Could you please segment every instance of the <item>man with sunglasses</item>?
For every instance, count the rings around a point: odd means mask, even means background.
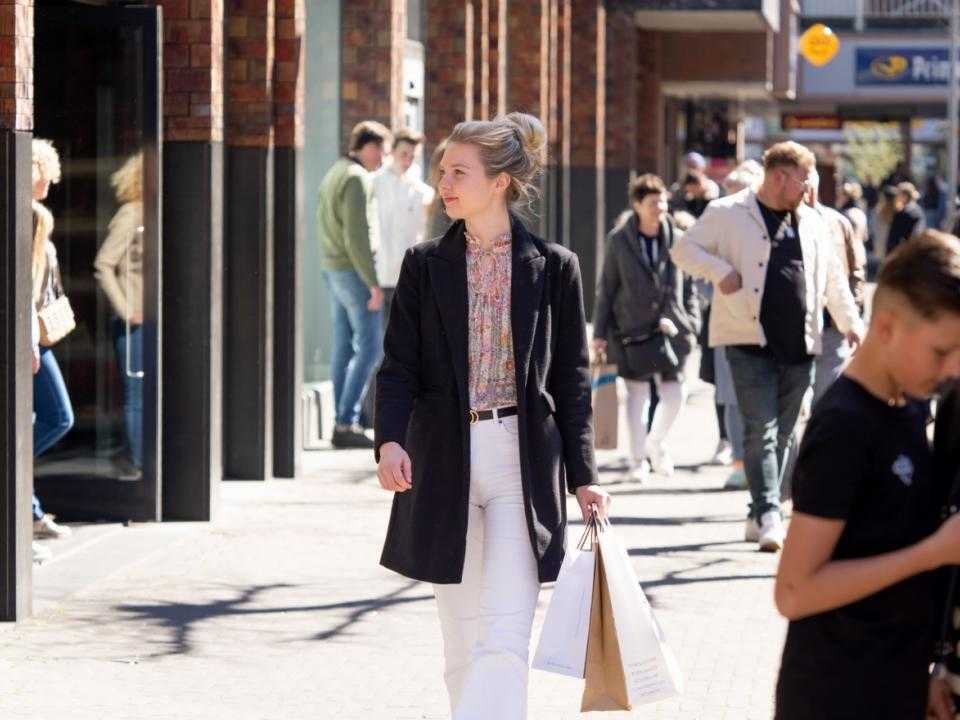
[[[697,224],[675,246],[671,256],[683,272],[712,281],[716,287],[709,327],[711,346],[725,346],[744,427],[744,462],[751,498],[744,539],[758,543],[761,550],[776,553],[782,546],[785,534],[778,502],[789,443],[805,396],[813,381],[814,355],[821,353],[824,308],[854,349],[858,346],[865,331],[837,253],[821,216],[802,202],[810,189],[816,158],[808,149],[792,141],[771,146],[764,155],[764,181],[756,191],[748,189],[711,203]]]

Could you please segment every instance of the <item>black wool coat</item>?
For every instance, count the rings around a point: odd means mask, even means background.
[[[459,220],[440,238],[411,247],[404,259],[384,343],[385,357],[377,376],[375,427],[376,457],[383,443],[398,442],[411,457],[413,476],[412,490],[395,494],[381,564],[408,577],[434,583],[461,583],[466,545],[470,475],[470,449],[468,375],[468,307],[464,223]],[[591,424],[591,394],[581,277],[577,256],[561,246],[550,244],[528,232],[518,219],[512,216],[512,262],[511,317],[518,403],[521,475],[530,547],[517,550],[534,552],[541,582],[555,581],[565,555],[566,493],[597,480]]]
[[[594,315],[594,336],[608,341],[608,359],[622,368],[626,367],[620,338],[646,336],[658,330],[661,318],[671,319],[680,333],[670,341],[674,351],[682,363],[692,349],[701,328],[701,315],[697,293],[691,278],[685,278],[670,258],[670,250],[681,232],[667,219],[661,225],[657,240],[657,263],[652,265],[640,243],[638,219],[634,212],[624,214],[607,238],[601,275],[597,288]]]

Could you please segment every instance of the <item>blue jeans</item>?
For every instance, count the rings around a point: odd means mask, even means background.
[[[831,385],[839,378],[851,353],[851,348],[843,333],[832,327],[824,329],[822,336],[822,352],[817,357],[815,363],[816,367],[815,374],[813,403],[817,402]]]
[[[363,394],[372,373],[382,354],[382,330],[381,311],[372,312],[367,309],[370,293],[369,289],[354,270],[338,271],[324,270],[323,274],[331,296],[333,335],[331,366],[337,425],[353,425],[359,422]]]
[[[74,425],[74,416],[68,392],[54,354],[50,348],[41,348],[40,353],[40,368],[34,376],[33,386],[34,418],[33,428],[34,458],[38,457],[55,445]],[[32,504],[34,517],[39,520],[44,514],[38,498],[34,495]]]
[[[130,325],[129,348],[125,322],[116,317],[113,322],[114,344],[119,373],[123,383],[125,428],[132,463],[138,468],[142,468],[143,440],[143,344],[142,325]],[[129,349],[129,363],[127,356]]]
[[[726,350],[742,419],[744,432],[744,467],[750,489],[751,499],[749,516],[758,520],[770,510],[779,510],[780,492],[790,439],[795,429],[805,394],[813,381],[813,360],[793,365],[780,364],[770,356],[757,354],[729,345]]]

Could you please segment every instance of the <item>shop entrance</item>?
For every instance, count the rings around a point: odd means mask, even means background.
[[[52,349],[63,375],[75,417],[74,428],[35,461],[35,488],[44,510],[67,520],[160,520],[160,363],[161,213],[160,136],[161,127],[159,9],[153,7],[37,2],[35,9],[35,137],[51,140],[60,155],[63,181],[52,187],[46,203],[56,222],[52,237],[57,249],[64,287],[76,316],[76,329]]]

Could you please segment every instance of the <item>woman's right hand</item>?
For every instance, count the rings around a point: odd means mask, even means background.
[[[386,442],[380,448],[380,457],[377,469],[377,476],[382,488],[392,492],[404,492],[412,488],[412,464],[409,456],[399,443],[393,442]]]

